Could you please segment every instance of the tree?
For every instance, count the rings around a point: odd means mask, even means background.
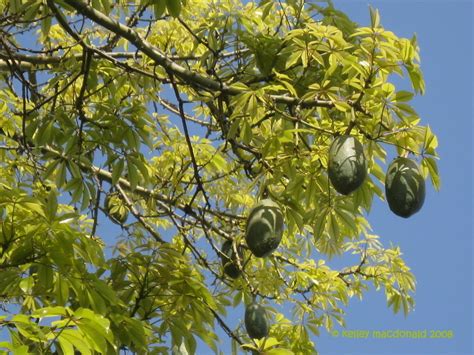
[[[361,298],[370,285],[384,289],[389,307],[408,313],[414,304],[415,279],[397,246],[385,247],[366,219],[375,195],[382,199],[387,154],[409,157],[420,163],[422,174],[438,188],[436,138],[428,126],[423,126],[410,103],[414,95],[425,91],[416,39],[400,38],[381,26],[378,11],[371,9],[371,26],[359,27],[328,0],[305,4],[299,0],[250,2],[202,0],[99,1],[73,0],[1,0],[0,85],[0,296],[4,302],[0,328],[8,337],[0,346],[15,353],[116,353],[120,351],[194,353],[199,338],[217,353],[222,346],[217,334],[226,333],[234,348],[277,354],[314,352],[313,336],[337,323],[344,325],[344,307],[352,296]],[[363,144],[369,173],[362,186],[348,196],[337,193],[328,179],[328,150],[334,136],[352,135]],[[286,229],[277,250],[265,258],[254,257],[245,243],[246,219],[252,206],[266,196],[281,208]],[[243,306],[255,300],[267,308],[271,333],[263,340],[250,340],[243,325]],[[230,240],[238,276],[231,278],[223,271],[221,246]],[[360,258],[355,264],[336,271],[325,263],[331,256],[351,254]],[[393,73],[409,79],[413,91],[398,90],[390,81]],[[114,222],[123,232],[115,237],[101,235],[102,225]],[[226,316],[228,311],[242,315],[236,321]],[[106,248],[107,241],[114,240],[113,252]]]

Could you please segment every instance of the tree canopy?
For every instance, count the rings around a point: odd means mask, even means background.
[[[199,340],[218,354],[230,352],[218,334],[228,335],[233,352],[245,350],[271,354],[309,354],[317,349],[316,336],[336,323],[344,325],[344,308],[352,297],[361,297],[372,286],[386,293],[388,307],[408,313],[414,304],[415,277],[403,260],[400,248],[382,240],[370,226],[368,216],[374,198],[386,199],[383,192],[388,156],[408,157],[419,164],[423,177],[439,187],[436,159],[437,139],[412,106],[411,99],[425,90],[416,38],[401,38],[382,26],[377,10],[370,9],[371,23],[361,27],[327,1],[161,0],[0,0],[0,298],[3,302],[0,318],[0,348],[14,353],[111,354],[126,351],[141,353],[194,353]],[[335,136],[354,136],[363,146],[368,174],[360,188],[346,195],[336,192],[328,177],[328,151]],[[281,211],[284,224],[282,241],[271,255],[255,257],[245,241],[249,211],[263,198],[271,199]],[[270,334],[260,340],[249,338],[244,325],[244,307],[254,301],[266,308]],[[395,74],[411,83],[412,90],[399,90],[392,82]],[[336,256],[348,261],[345,268],[333,269],[326,262]],[[117,225],[117,235],[104,235],[104,225]],[[231,256],[235,279],[222,266]]]

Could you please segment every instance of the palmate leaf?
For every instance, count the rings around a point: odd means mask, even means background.
[[[426,157],[422,159],[421,165],[423,174],[425,177],[429,175],[431,179],[431,181],[436,190],[439,190],[440,188],[441,183],[438,170],[437,164],[435,159],[431,157]]]
[[[181,1],[183,0],[165,0],[167,9],[170,15],[174,17],[178,17],[181,11],[181,5],[182,7]]]

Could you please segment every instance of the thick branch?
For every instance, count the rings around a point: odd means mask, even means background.
[[[176,63],[158,49],[154,47],[144,39],[134,30],[114,20],[80,0],[64,0],[64,2],[91,20],[126,39],[140,51],[152,59],[158,64],[190,85],[200,87],[212,91],[220,91],[225,94],[230,95],[237,95],[243,93],[243,90],[231,87],[227,85],[189,70]],[[308,99],[303,101],[297,98],[285,95],[269,95],[270,99],[276,102],[291,105],[299,104],[302,107],[335,107],[331,101],[326,100]]]
[[[29,71],[33,69],[34,69],[34,65],[32,63],[24,61],[17,61],[16,64],[19,69],[23,71]],[[0,59],[0,72],[5,71],[11,71],[11,67],[7,61],[3,60]]]
[[[13,58],[18,62],[20,62],[25,65],[31,64],[42,65],[58,64],[59,63],[66,59],[66,58],[59,55],[51,56],[53,55],[38,54],[34,55],[30,54],[14,53],[11,57],[6,53],[0,51],[0,58],[5,60]],[[140,53],[135,52],[113,51],[113,52],[97,49],[97,51],[111,58],[118,59],[138,59],[144,56]],[[192,56],[194,55],[184,56],[172,55],[168,57],[171,60],[176,61],[199,60],[202,56]],[[247,52],[245,49],[240,51],[227,52],[220,54],[222,58],[230,57],[242,54]],[[70,54],[79,60],[82,56],[81,53]],[[96,52],[95,57],[101,57]]]

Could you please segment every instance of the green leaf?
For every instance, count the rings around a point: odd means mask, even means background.
[[[416,116],[418,116],[417,112],[409,105],[405,103],[398,102],[394,104],[394,106],[407,113]]]
[[[301,57],[301,51],[294,51],[288,56],[286,60],[285,69],[287,69],[293,66],[298,63]]]
[[[322,235],[325,230],[328,213],[326,207],[325,209],[321,211],[318,217],[316,218],[315,223],[313,227],[313,235],[314,235],[316,239],[322,236]]]
[[[54,276],[52,268],[50,265],[44,265],[40,264],[38,265],[37,266],[37,277],[38,279],[37,283],[42,286],[41,287],[42,289],[50,291],[53,287],[53,284]]]
[[[24,13],[24,18],[23,16],[24,21],[32,21],[39,13],[40,15],[39,9],[41,5],[41,2],[39,1],[34,1],[33,3],[28,4],[29,6],[25,9],[25,6],[21,7],[26,11]]]
[[[351,106],[345,102],[343,101],[334,101],[333,103],[337,110],[344,112],[347,112],[351,110]]]
[[[21,7],[21,0],[9,0],[9,11],[14,14],[14,13],[18,12]]]
[[[53,221],[55,218],[57,213],[58,205],[57,196],[54,190],[52,189],[48,195],[47,199],[46,208],[46,217],[47,217],[49,221]]]
[[[50,120],[43,124],[37,131],[34,136],[34,138],[39,146],[45,145],[46,143],[50,143],[53,134],[54,126],[54,120],[50,119]]]
[[[371,26],[373,28],[378,28],[380,25],[380,16],[378,10],[370,6],[369,9],[370,10]]]
[[[1,341],[3,342],[0,342],[0,348],[5,348],[11,350],[13,349],[13,345],[12,344],[5,341]]]
[[[65,162],[60,162],[58,165],[56,173],[56,177],[55,182],[58,188],[60,188],[64,186],[66,178],[67,171],[67,167]]]
[[[338,239],[340,235],[338,222],[334,212],[328,215],[328,218],[327,231],[331,238]]]
[[[102,5],[100,0],[92,0],[92,7],[97,10],[100,11],[102,11]]]
[[[81,191],[83,192],[82,196],[81,207],[80,206],[81,211],[85,210],[89,205],[91,199],[90,192],[88,186],[87,186]]]
[[[234,119],[231,124],[229,131],[227,133],[227,138],[230,139],[234,139],[236,136],[239,130],[240,126],[240,120],[238,119]]]
[[[120,177],[121,179],[122,175],[124,168],[125,163],[123,159],[119,159],[113,166],[112,173],[112,185],[116,185]]]
[[[32,212],[34,212],[42,216],[46,217],[45,212],[40,204],[36,202],[30,202],[26,201],[22,203],[22,206],[26,208]]]
[[[233,339],[231,339],[231,347],[232,355],[238,355],[239,344]]]
[[[429,126],[427,126],[425,130],[425,135],[423,145],[423,150],[425,154],[429,154],[435,156],[436,156],[436,149],[438,146],[438,142],[437,138],[432,132]]]
[[[67,316],[67,312],[66,308],[58,306],[54,307],[46,307],[36,310],[32,313],[32,316],[37,316],[35,317],[41,318],[59,316]]]
[[[135,190],[139,183],[140,179],[140,175],[139,175],[137,167],[133,164],[133,161],[129,158],[127,158],[127,164],[128,178],[132,190]]]
[[[425,84],[420,70],[418,65],[411,64],[405,66],[407,69],[413,88],[416,92],[423,94],[425,90]]]
[[[282,343],[275,338],[273,337],[269,337],[265,339],[264,348],[263,350],[265,350],[273,347]]]
[[[90,347],[103,354],[107,352],[107,347],[106,340],[102,334],[103,331],[100,326],[95,326],[95,323],[88,321],[81,320],[76,322],[84,337],[87,342],[91,345]]]
[[[58,276],[56,280],[55,287],[55,293],[59,304],[64,304],[68,301],[69,295],[69,285],[67,281],[63,280],[63,278]],[[61,255],[61,257],[66,257],[65,255]]]
[[[242,120],[241,135],[242,142],[245,144],[249,144],[252,139],[253,136],[252,129],[250,122],[247,120]]]
[[[233,89],[244,91],[250,90],[250,88],[245,84],[241,82],[236,82],[229,86]]]
[[[49,30],[50,32],[52,17],[50,16],[46,16],[41,22],[41,30],[44,37],[47,38],[49,35]]]
[[[83,335],[78,332],[77,330],[69,329],[63,329],[60,334],[58,338],[59,339],[63,339],[70,344],[75,348],[83,355],[90,355],[92,354],[91,350],[89,346],[84,340]]]
[[[178,17],[181,11],[181,0],[166,0],[166,4],[169,14],[174,17]]]
[[[165,0],[154,0],[153,8],[155,19],[160,19],[164,13],[166,8],[166,4]]]
[[[426,177],[429,174],[432,183],[434,187],[437,191],[439,191],[441,186],[441,181],[439,175],[437,164],[435,159],[431,157],[424,157],[421,163],[423,175]]]
[[[232,305],[234,308],[238,306],[242,301],[243,297],[243,295],[241,291],[238,291],[234,293],[233,302],[232,300]]]
[[[20,289],[25,293],[31,293],[31,290],[34,285],[34,278],[30,276],[22,279],[19,284]]]
[[[14,347],[12,350],[12,354],[15,355],[28,355],[32,354],[30,353],[27,345],[21,345],[17,347]]]
[[[269,350],[263,352],[262,355],[292,355],[296,354],[292,351],[288,349],[282,348],[278,348]]]
[[[111,5],[110,0],[101,0],[101,3],[103,11],[107,16],[110,13],[111,9]]]
[[[109,302],[115,305],[118,301],[117,297],[114,291],[110,288],[108,284],[102,280],[97,280],[94,282],[94,286],[102,297]]]
[[[296,225],[301,233],[303,232],[304,228],[304,221],[303,217],[300,212],[296,208],[290,207],[287,210],[287,215],[292,222],[293,222],[292,225],[296,224]]]
[[[66,338],[68,337],[59,336],[58,339],[59,345],[64,355],[74,354],[74,345]],[[60,332],[63,330],[61,329],[57,331]]]
[[[149,180],[149,171],[144,159],[140,159],[140,157],[131,157],[130,159],[135,167],[137,168],[142,178],[141,180],[141,184],[147,184]]]
[[[351,212],[346,209],[341,208],[337,208],[336,207],[335,212],[338,218],[338,221],[342,221],[341,222],[346,229],[346,230],[350,231],[350,233],[356,235],[357,231],[354,212],[351,213]]]
[[[398,91],[395,96],[395,101],[398,102],[406,102],[412,100],[412,99],[414,95],[413,93],[406,91]]]

